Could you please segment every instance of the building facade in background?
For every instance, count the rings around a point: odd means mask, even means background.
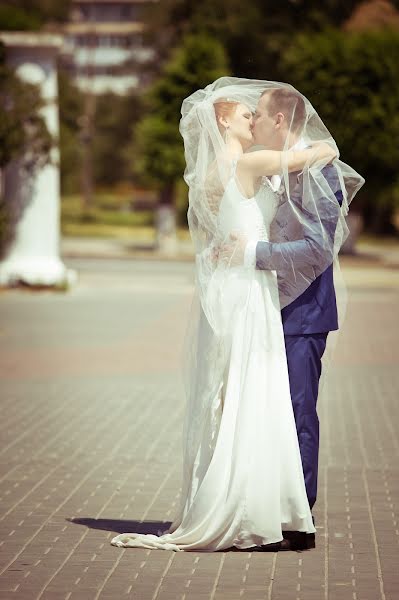
[[[75,82],[82,91],[97,93],[108,91],[124,95],[130,89],[147,84],[145,64],[154,58],[154,49],[145,46],[143,37],[145,26],[142,20],[143,8],[158,0],[73,0],[69,20],[64,29],[65,41],[62,56],[63,67],[67,69]]]

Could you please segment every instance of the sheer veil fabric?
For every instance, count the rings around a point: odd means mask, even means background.
[[[129,533],[117,535],[111,542],[115,546],[157,548],[179,551],[216,551],[233,546],[244,548],[280,541],[284,530],[315,532],[307,499],[292,407],[281,317],[281,309],[297,298],[333,262],[339,270],[338,252],[348,233],[345,219],[351,201],[365,180],[337,157],[332,161],[315,154],[303,161],[300,171],[293,171],[294,142],[300,140],[303,148],[316,149],[321,141],[338,152],[335,142],[308,100],[287,83],[224,77],[183,100],[180,130],[184,141],[186,164],[184,177],[189,189],[188,223],[195,250],[195,290],[183,353],[186,406],[183,428],[183,468],[180,504],[171,527],[158,535]],[[231,105],[245,107],[251,115],[256,112],[260,97],[283,90],[281,102],[294,98],[277,166],[271,171],[266,159],[267,139],[263,146],[249,142],[241,154],[230,151],[228,135],[217,118],[218,109]],[[219,251],[225,242],[232,244],[231,234],[244,234],[249,241],[271,241],[280,243],[280,271],[265,271],[221,259]],[[240,162],[248,152],[259,153],[254,157],[261,165],[251,197],[239,174]],[[298,250],[293,254],[290,242],[295,242]],[[346,297],[344,286],[340,298]]]

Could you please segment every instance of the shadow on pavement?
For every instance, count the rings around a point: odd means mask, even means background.
[[[85,526],[92,529],[97,529],[110,531],[118,533],[125,533],[129,532],[159,535],[159,530],[164,531],[169,528],[172,522],[156,521],[147,521],[143,522],[139,521],[129,520],[100,519],[90,518],[67,518],[66,520],[71,523]]]

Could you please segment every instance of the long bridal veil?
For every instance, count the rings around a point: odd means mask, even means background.
[[[222,549],[231,544],[243,548],[280,540],[284,525],[295,531],[314,531],[306,492],[290,395],[287,365],[280,311],[301,295],[321,273],[332,264],[339,266],[338,253],[348,234],[346,218],[351,201],[363,182],[363,178],[338,158],[331,164],[311,158],[300,173],[289,173],[288,164],[294,138],[310,149],[319,142],[326,142],[338,153],[336,143],[309,101],[290,85],[277,82],[223,77],[183,100],[180,130],[184,143],[186,166],[184,177],[189,189],[188,223],[195,251],[195,290],[184,344],[183,365],[186,405],[183,429],[183,473],[179,507],[171,526],[164,536],[123,534],[113,539],[112,544],[181,550]],[[265,175],[260,181],[256,197],[246,198],[235,175],[236,157],[229,153],[226,134],[216,116],[242,104],[253,114],[264,93],[271,94],[288,117],[286,137],[274,181]],[[224,260],[219,250],[226,241],[231,245],[232,227],[248,231],[253,239],[273,242],[279,250],[279,268],[274,271],[263,271]],[[345,287],[337,286],[342,321]]]

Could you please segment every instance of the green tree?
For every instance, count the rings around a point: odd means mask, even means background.
[[[134,153],[134,172],[142,182],[154,185],[164,194],[166,202],[171,202],[173,187],[177,179],[181,177],[184,170],[183,142],[178,130],[181,113],[180,112],[183,99],[220,76],[228,74],[228,68],[224,49],[216,40],[204,35],[190,35],[185,38],[181,46],[174,51],[161,76],[148,91],[144,99],[146,114],[134,128],[135,142],[133,147]],[[166,188],[171,192],[165,194]]]
[[[38,30],[50,23],[59,23],[65,21],[70,8],[71,0],[58,0],[55,2],[52,0],[9,0],[7,3],[0,6],[0,30]]]
[[[184,161],[183,142],[178,130],[182,100],[199,88],[203,87],[220,76],[228,74],[227,59],[222,45],[216,40],[204,34],[186,36],[179,47],[173,52],[160,77],[148,91],[145,97],[146,115],[134,129],[134,142],[131,149],[134,160],[133,168],[137,179],[146,184],[156,187],[159,191],[160,204],[173,207],[177,181],[181,179],[185,166]]]
[[[79,137],[81,129],[80,123],[80,119],[83,112],[83,94],[71,80],[68,74],[60,69],[58,71],[58,101],[59,115],[60,137],[60,157],[61,189],[62,193],[72,193],[80,190],[80,186],[82,155],[82,150],[79,141]]]
[[[354,201],[356,206],[362,211],[367,228],[376,232],[393,232],[392,218],[397,202],[399,187],[398,171],[399,157],[399,85],[399,64],[396,58],[399,54],[399,32],[383,31],[349,34],[334,30],[328,30],[317,35],[300,34],[283,56],[281,66],[288,80],[309,98],[336,140],[343,160],[354,166],[366,178],[366,184]]]
[[[142,98],[134,92],[124,95],[120,95],[109,92],[96,97],[96,109],[94,121],[93,152],[94,178],[96,185],[107,186],[130,179],[131,174],[130,164],[131,160],[129,146],[133,141],[127,134],[132,123],[136,123],[142,114]]]
[[[162,0],[162,2],[149,6],[144,14],[148,27],[149,41],[158,51],[154,68],[167,56],[170,49],[177,45],[182,37],[189,34],[205,33],[219,40],[225,48],[233,74],[238,76],[265,79],[278,79],[281,75],[279,68],[279,57],[281,52],[290,42],[293,34],[300,31],[317,32],[328,26],[340,27],[348,18],[361,0],[331,0],[321,3],[317,0],[292,0],[285,2],[278,0],[252,0],[244,5],[242,0],[200,0]]]

